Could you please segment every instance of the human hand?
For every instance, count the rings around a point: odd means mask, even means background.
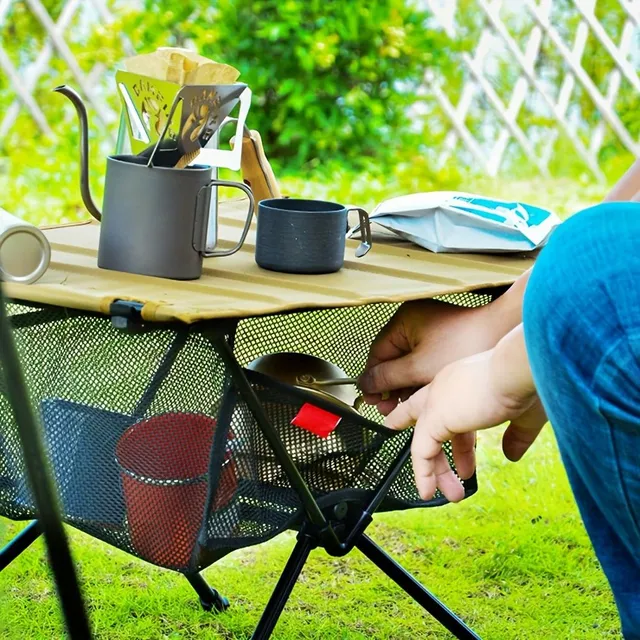
[[[454,460],[459,476],[463,479],[470,477],[475,470],[475,432],[510,421],[503,438],[503,451],[510,460],[519,460],[534,441],[546,422],[546,415],[535,391],[527,361],[521,325],[505,337],[495,348],[448,365],[436,375],[431,384],[419,390],[388,415],[385,424],[391,429],[403,429],[415,424],[412,446],[412,458],[418,491],[423,499],[430,499],[438,487],[450,501],[460,501],[464,496],[464,490],[461,482],[451,469],[443,448],[444,442],[451,441]]]
[[[404,400],[418,388],[431,382],[437,373],[445,366],[457,360],[492,348],[504,334],[516,324],[509,325],[508,313],[496,313],[495,303],[477,308],[461,307],[434,300],[425,300],[403,304],[379,334],[371,347],[364,371],[359,381],[366,402],[377,405],[380,412],[385,415],[395,408],[399,400]],[[381,394],[391,391],[391,397],[385,400]]]

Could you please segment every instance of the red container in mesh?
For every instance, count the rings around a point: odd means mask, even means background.
[[[185,568],[189,563],[203,519],[208,487],[208,464],[216,421],[206,415],[185,413],[165,413],[136,423],[123,434],[116,447],[116,456],[120,469],[130,534],[136,553],[150,562],[168,568]],[[227,448],[214,504],[215,509],[225,506],[232,498],[237,487],[236,467]]]

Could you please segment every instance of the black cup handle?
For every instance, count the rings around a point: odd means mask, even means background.
[[[364,209],[357,207],[349,207],[348,212],[353,211],[357,211],[359,216],[359,224],[361,236],[361,241],[355,253],[356,258],[360,258],[366,255],[372,247],[372,235],[368,213]]]

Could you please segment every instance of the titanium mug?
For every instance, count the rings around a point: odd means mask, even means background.
[[[360,208],[325,201],[283,198],[262,200],[258,206],[257,230],[255,260],[260,267],[274,271],[301,274],[324,274],[339,271],[344,264],[349,211],[358,211],[362,238],[354,256],[358,258],[363,257],[371,248],[371,231],[367,212]]]
[[[106,269],[179,280],[198,279],[202,275],[203,258],[232,255],[241,248],[248,233],[255,205],[251,189],[242,183],[212,179],[212,167],[195,165],[182,169],[155,166],[147,167],[148,158],[130,155],[108,156],[98,255],[98,267]],[[208,250],[206,244],[212,194],[212,190],[220,186],[238,188],[248,196],[249,204],[246,220],[238,243],[229,250]],[[212,224],[217,228],[217,214]]]

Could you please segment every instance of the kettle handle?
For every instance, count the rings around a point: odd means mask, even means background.
[[[201,187],[196,198],[196,213],[194,217],[194,229],[193,233],[194,241],[194,248],[206,258],[213,257],[229,256],[237,252],[243,245],[247,236],[253,216],[255,208],[255,199],[251,190],[247,185],[238,182],[222,180],[212,180],[208,184]],[[221,187],[219,186],[237,188],[243,191],[247,196],[249,200],[249,206],[245,223],[238,243],[230,249],[224,250],[218,250],[206,251],[207,230],[209,225],[211,191],[213,187]],[[204,202],[204,213],[201,217],[198,215],[201,209],[201,198],[205,191],[209,196]],[[217,216],[215,221],[216,229],[216,240],[217,238],[217,227],[218,223]]]
[[[59,85],[53,91],[61,94],[68,98],[74,106],[79,120],[80,130],[80,177],[81,195],[86,208],[89,212],[97,221],[101,221],[102,217],[101,213],[93,201],[89,184],[89,159],[88,120],[86,108],[79,94],[74,90],[66,85]]]

